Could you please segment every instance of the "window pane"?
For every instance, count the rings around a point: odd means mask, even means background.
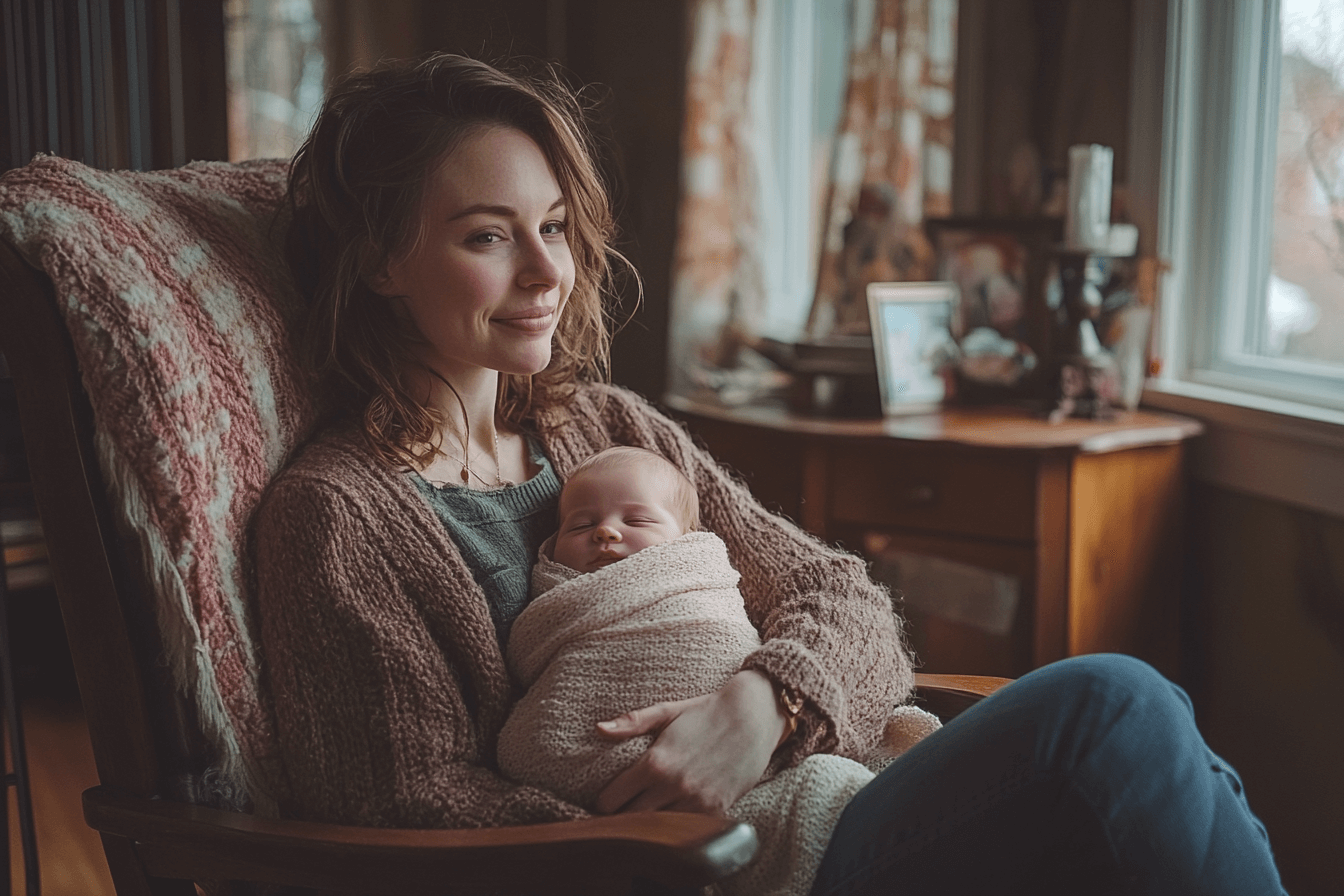
[[[1263,323],[1247,348],[1256,355],[1344,367],[1344,5],[1337,0],[1281,0],[1281,44],[1280,97],[1270,274]]]
[[[324,62],[320,44],[320,29],[311,0],[225,0],[230,160],[290,157],[306,135],[322,99]]]

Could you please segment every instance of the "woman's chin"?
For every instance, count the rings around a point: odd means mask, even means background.
[[[517,376],[533,376],[544,371],[550,363],[552,355],[547,344],[545,352],[534,352],[522,353],[503,360],[497,369],[500,373]]]

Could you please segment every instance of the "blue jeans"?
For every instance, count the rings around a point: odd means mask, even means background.
[[[1115,654],[1072,658],[1034,671],[959,716],[896,761],[852,799],[838,823],[812,890],[813,896],[901,893],[911,896],[1016,894],[1283,894],[1265,830],[1249,809],[1236,772],[1208,749],[1196,727],[1187,694],[1141,661]]]

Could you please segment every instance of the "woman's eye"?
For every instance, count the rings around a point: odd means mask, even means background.
[[[483,232],[471,236],[471,242],[482,245],[490,245],[502,240],[501,234],[493,232]]]
[[[542,226],[541,231],[543,235],[554,235],[563,234],[566,229],[566,222],[560,221],[553,221]]]

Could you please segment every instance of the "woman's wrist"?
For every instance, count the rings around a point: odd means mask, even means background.
[[[736,673],[733,678],[743,691],[746,700],[761,711],[768,705],[771,709],[767,712],[760,712],[759,716],[767,726],[776,748],[791,733],[787,715],[781,706],[776,693],[777,688],[773,680],[762,672],[752,669],[747,669]]]

